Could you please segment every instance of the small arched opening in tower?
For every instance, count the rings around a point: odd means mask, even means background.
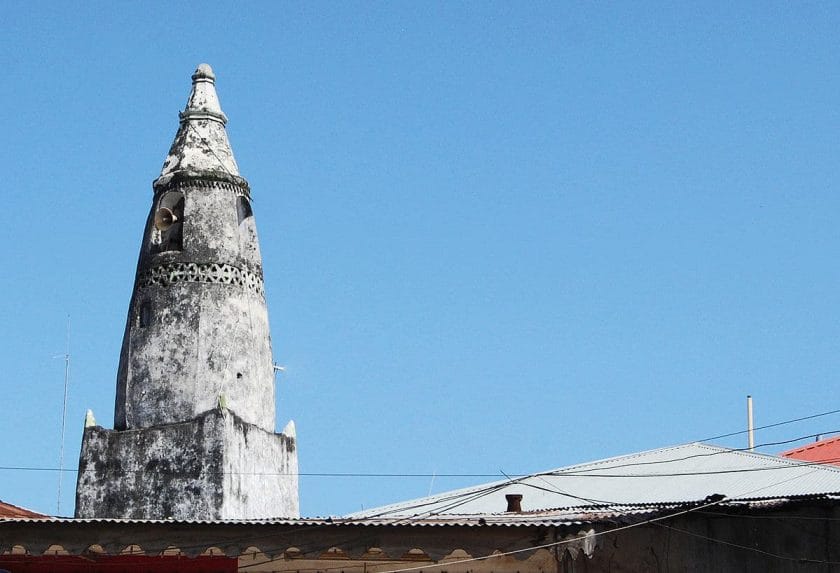
[[[170,191],[162,195],[157,204],[152,222],[150,246],[152,254],[169,251],[180,251],[183,247],[184,199],[183,192]]]
[[[252,209],[250,203],[246,197],[239,195],[237,198],[237,210],[238,224],[241,226],[244,221],[248,218],[252,217],[253,215]]]
[[[136,321],[138,327],[145,328],[151,325],[153,316],[152,313],[151,301],[146,300],[138,304]]]
[[[256,253],[258,257],[256,231],[251,204],[249,199],[239,194],[236,198],[236,207],[241,253],[246,256],[252,256]]]

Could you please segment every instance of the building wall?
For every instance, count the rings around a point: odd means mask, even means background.
[[[833,502],[797,508],[772,508],[748,511],[698,511],[659,522],[615,532],[600,537],[591,558],[575,559],[570,555],[562,555],[561,573],[613,573],[647,571],[719,572],[724,571],[765,572],[840,572],[840,511]]]
[[[111,555],[129,550],[151,556],[181,553],[186,555],[215,554],[237,557],[245,570],[295,572],[310,571],[356,573],[383,573],[412,568],[429,573],[514,573],[687,572],[752,571],[840,572],[840,511],[834,499],[759,508],[699,510],[653,523],[629,524],[603,522],[568,526],[524,525],[513,516],[510,525],[455,524],[442,519],[436,523],[369,525],[327,520],[301,520],[278,523],[232,523],[85,521],[16,521],[0,522],[0,554],[12,550],[37,556],[59,550],[76,555],[95,549]]]
[[[254,519],[298,516],[298,471],[296,447],[294,437],[269,432],[243,421],[230,411],[217,408],[186,422],[136,430],[115,431],[97,427],[86,428],[83,437],[76,497],[76,516],[82,518],[103,517],[141,519]]]

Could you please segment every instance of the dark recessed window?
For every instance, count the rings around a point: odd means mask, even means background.
[[[252,209],[249,201],[246,197],[242,196],[237,196],[237,211],[238,223],[240,224],[246,219],[253,216]]]
[[[159,199],[152,217],[152,223],[150,242],[152,253],[183,250],[184,199],[183,193],[178,192],[167,192]]]
[[[150,325],[152,320],[152,312],[151,303],[145,300],[140,306],[138,310],[138,314],[137,318],[138,322],[138,326],[142,328]]]

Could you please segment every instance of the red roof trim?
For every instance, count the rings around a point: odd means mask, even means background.
[[[17,506],[6,502],[0,501],[0,518],[14,518],[18,517],[31,518],[46,518],[50,516]]]
[[[780,453],[781,457],[813,462],[821,462],[836,465],[840,465],[840,436],[836,436],[826,439]]]

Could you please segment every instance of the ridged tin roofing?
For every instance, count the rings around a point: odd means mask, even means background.
[[[69,525],[86,524],[180,526],[184,525],[220,527],[225,526],[290,526],[296,529],[304,527],[350,527],[354,526],[379,527],[409,526],[415,527],[476,526],[503,526],[507,527],[575,525],[604,521],[636,520],[679,508],[678,506],[645,506],[597,507],[568,510],[552,510],[515,514],[475,515],[442,515],[426,517],[332,518],[260,519],[238,520],[172,520],[150,519],[82,518],[12,516],[0,517],[0,525],[6,522],[31,522]]]
[[[561,468],[525,477],[485,484],[353,513],[347,517],[379,517],[495,514],[506,512],[506,494],[523,494],[522,508],[524,512],[557,508],[579,508],[587,506],[600,506],[691,503],[701,501],[712,495],[722,495],[731,501],[740,500],[805,496],[840,492],[840,468],[809,463],[768,455],[698,443],[659,449]]]

